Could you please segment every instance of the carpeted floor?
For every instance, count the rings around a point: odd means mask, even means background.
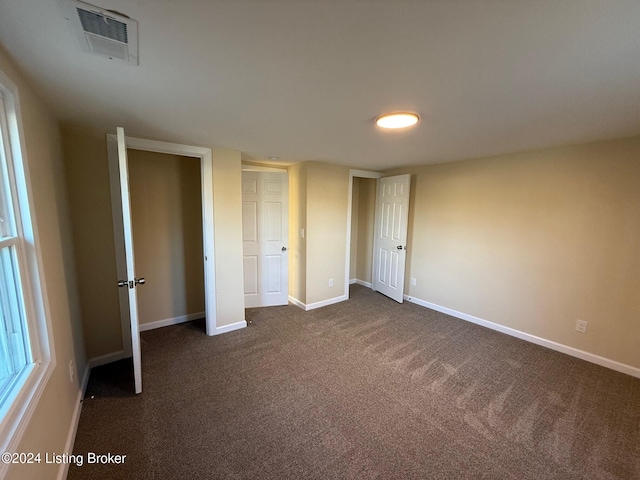
[[[245,329],[215,337],[206,337],[202,321],[143,332],[143,394],[133,397],[130,365],[125,361],[92,370],[73,453],[127,454],[125,465],[71,465],[69,479],[502,479],[640,479],[640,380],[411,304],[399,304],[365,288],[353,286],[349,301],[305,313],[295,306],[247,309],[247,319],[253,322]]]

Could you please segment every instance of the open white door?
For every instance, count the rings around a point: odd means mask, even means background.
[[[243,255],[245,308],[283,305],[288,305],[288,173],[272,172],[242,171],[243,227]]]
[[[130,201],[127,150],[124,128],[117,127],[117,145],[123,226],[127,278],[118,280],[118,286],[127,289],[128,293],[132,351],[135,383],[135,393],[139,395],[142,391],[141,352],[140,347],[140,340],[137,297],[136,286],[145,282],[144,278],[136,278],[135,269]]]
[[[373,289],[401,303],[403,299],[405,270],[410,182],[410,174],[382,178],[378,179],[375,214],[374,247],[373,282]]]

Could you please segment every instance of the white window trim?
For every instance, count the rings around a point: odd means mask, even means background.
[[[21,264],[26,268],[22,276],[25,309],[32,349],[33,365],[22,374],[29,377],[15,396],[10,407],[0,424],[0,452],[15,452],[56,364],[51,323],[51,315],[45,282],[43,264],[29,173],[26,145],[24,138],[18,87],[0,70],[0,91],[5,105],[9,145],[11,151],[19,213],[22,220],[21,224],[23,243]],[[0,479],[4,474],[8,466],[0,462]]]

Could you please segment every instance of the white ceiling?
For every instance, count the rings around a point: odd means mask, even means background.
[[[127,133],[183,143],[234,148],[259,161],[276,155],[286,162],[315,160],[370,169],[386,169],[394,166],[440,162],[638,135],[640,131],[640,0],[468,0],[429,1],[279,0],[94,0],[99,7],[119,11],[139,21],[140,66],[132,66],[82,52],[59,0],[0,0],[0,41],[63,121],[112,131],[117,124],[126,127]],[[421,123],[406,131],[382,131],[373,125],[376,115],[393,110],[412,110],[422,115]]]

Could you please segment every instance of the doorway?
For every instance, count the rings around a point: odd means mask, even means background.
[[[202,202],[203,252],[204,274],[206,331],[207,335],[215,335],[221,332],[216,329],[216,299],[213,209],[213,165],[211,149],[205,148],[126,136],[122,131],[126,145],[125,150],[137,150],[179,155],[196,158],[200,162],[201,182],[200,188]],[[120,176],[118,138],[112,134],[108,134],[107,139],[112,206],[112,213],[118,278],[127,278],[127,266],[125,250],[125,236]],[[123,358],[131,357],[134,353],[132,346],[132,323],[129,298],[125,289],[119,289],[120,306],[123,346]],[[136,333],[138,331],[136,318]]]
[[[371,288],[372,282],[373,239],[374,233],[375,211],[376,179],[354,177],[353,182],[352,205],[350,259],[349,272],[349,284],[356,283]]]
[[[360,170],[349,170],[349,182],[347,226],[347,238],[345,282],[345,298],[349,298],[349,285],[356,283],[372,289],[373,253],[373,243],[376,191],[377,179],[381,177],[382,173]]]
[[[200,160],[196,158],[140,150],[128,149],[131,212],[136,269],[147,281],[138,291],[139,331],[144,331],[198,319],[205,317],[202,208]]]

